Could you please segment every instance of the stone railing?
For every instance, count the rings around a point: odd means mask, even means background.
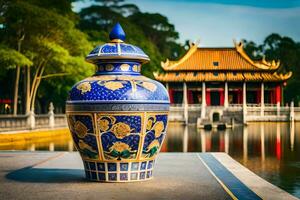
[[[23,130],[34,129],[45,128],[66,127],[67,125],[66,115],[64,114],[54,114],[54,108],[52,103],[50,103],[49,110],[48,114],[41,114],[37,115],[33,113],[35,112],[30,112],[26,115],[0,115],[0,132],[6,131]]]
[[[19,115],[15,116],[11,115],[0,115],[0,132],[3,131],[25,130],[31,129],[46,128],[66,127],[67,125],[66,115],[64,114],[53,114],[55,115],[47,114],[43,114],[39,115],[34,115],[33,117],[28,115]],[[34,122],[31,121],[34,120]]]
[[[231,104],[226,108],[223,106],[212,106],[206,107],[206,118],[211,115],[210,111],[217,108],[222,109],[226,112],[227,115],[235,114],[240,115],[239,118],[246,118],[245,122],[250,121],[300,121],[300,107],[294,107],[292,103],[289,107],[287,106],[283,107],[278,104],[264,104],[263,108],[260,104],[247,104],[245,113],[242,104]],[[170,115],[169,117],[170,121],[187,121],[185,118],[185,107],[181,104],[171,104],[170,109]],[[194,119],[201,117],[201,104],[189,104],[187,108],[188,112],[188,121],[195,121]]]

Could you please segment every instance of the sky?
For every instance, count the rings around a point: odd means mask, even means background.
[[[195,41],[200,39],[200,46],[207,47],[216,47],[233,46],[233,39],[238,41],[242,39],[252,40],[257,43],[262,43],[265,37],[272,33],[278,33],[282,35],[290,37],[297,41],[300,41],[300,0],[248,0],[250,1],[237,0],[185,0],[126,0],[125,3],[133,3],[137,5],[142,12],[159,13],[168,17],[170,23],[175,24],[175,29],[179,32],[180,38],[180,42],[187,40]],[[91,5],[87,0],[74,4],[74,10],[77,11],[81,8]],[[123,27],[126,31],[126,27]]]

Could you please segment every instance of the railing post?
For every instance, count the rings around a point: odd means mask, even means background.
[[[224,101],[224,107],[227,108],[228,108],[229,103],[228,100],[228,82],[225,82],[225,90],[224,91],[225,95],[223,96],[225,96]]]
[[[204,119],[206,114],[206,87],[205,82],[202,82],[202,96],[201,111],[201,119]]]
[[[294,103],[292,100],[290,107],[290,121],[293,122],[294,122],[295,115],[294,110]]]
[[[27,125],[30,129],[34,129],[35,127],[35,115],[34,110],[31,110],[28,115],[27,118]]]
[[[54,128],[55,124],[54,115],[54,107],[52,102],[50,102],[49,109],[49,113],[48,111],[49,117],[49,126],[50,128]]]
[[[186,124],[188,124],[188,105],[187,90],[187,85],[185,81],[183,84],[183,98],[184,114],[184,119]]]
[[[277,102],[277,117],[280,117],[280,102]]]
[[[246,82],[243,82],[243,123],[246,124],[247,122],[247,118],[246,120],[247,114],[247,105],[246,90]]]
[[[262,81],[261,86],[261,116],[264,116],[264,111],[265,107],[264,100],[264,84]]]

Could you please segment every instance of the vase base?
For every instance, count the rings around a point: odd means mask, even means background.
[[[115,180],[117,181],[105,180],[93,179],[86,177],[87,180],[92,182],[107,183],[125,183],[136,182],[140,182],[149,181],[153,179],[153,176],[149,177],[151,178],[140,179],[134,180]]]
[[[84,166],[85,170],[86,178],[91,181],[104,182],[125,182],[144,181],[152,179],[153,175],[153,169],[155,160],[144,161],[136,162],[100,162],[88,161],[84,160]]]

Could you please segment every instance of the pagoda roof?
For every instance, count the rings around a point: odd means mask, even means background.
[[[210,82],[218,81],[239,82],[245,81],[248,82],[280,82],[285,81],[291,77],[292,73],[293,72],[290,72],[286,74],[279,74],[276,72],[271,72],[273,73],[267,72],[167,72],[169,73],[161,74],[155,74],[156,81],[157,80],[163,82],[199,82],[203,81]]]
[[[190,44],[190,48],[187,52],[182,58],[177,61],[171,61],[167,59],[166,61],[161,63],[162,67],[165,71],[228,71],[274,71],[278,69],[280,65],[280,61],[274,61],[269,62],[264,59],[257,61],[252,60],[246,53],[243,48],[243,43],[241,42],[238,43],[234,42],[234,47],[230,48],[198,48],[199,42],[194,43],[196,44]]]

